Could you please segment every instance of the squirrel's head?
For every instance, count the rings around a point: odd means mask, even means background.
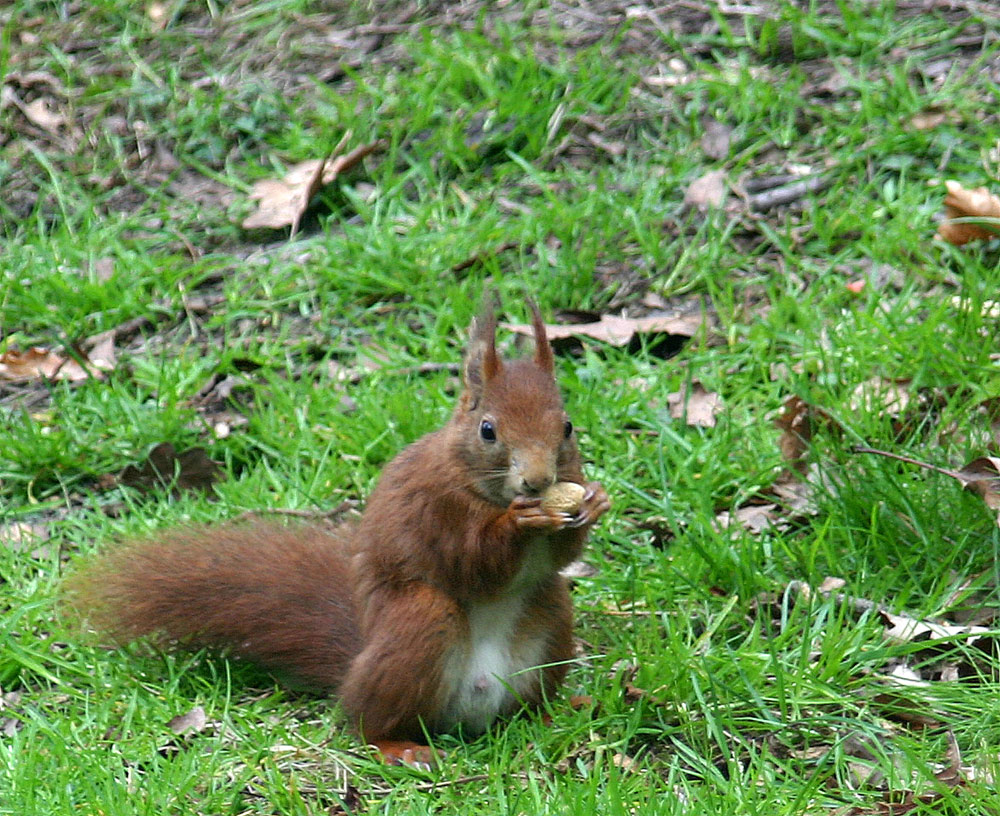
[[[553,483],[570,475],[578,468],[578,454],[574,429],[564,409],[555,379],[553,354],[538,307],[531,303],[535,347],[533,358],[502,360],[495,346],[496,317],[489,307],[474,321],[463,370],[463,391],[452,421],[459,433],[455,439],[460,455],[473,473],[473,489],[488,501],[505,506],[517,495],[537,496]]]

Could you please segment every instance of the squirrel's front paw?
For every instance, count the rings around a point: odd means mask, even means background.
[[[611,505],[609,497],[602,485],[595,481],[585,484],[586,491],[578,511],[568,522],[567,526],[574,528],[592,525],[609,509]]]
[[[444,756],[444,751],[436,751],[429,746],[409,741],[382,740],[371,743],[386,764],[406,766],[421,771],[428,772],[437,766],[439,759]]]
[[[538,497],[517,496],[511,502],[508,511],[513,517],[518,527],[525,529],[539,529],[560,530],[572,523],[575,515],[564,512],[549,510],[542,506],[542,499]]]

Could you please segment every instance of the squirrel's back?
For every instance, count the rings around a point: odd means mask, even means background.
[[[233,523],[211,528],[186,527],[161,533],[154,539],[129,542],[96,559],[68,581],[67,598],[95,628],[123,643],[144,635],[193,647],[226,648],[228,652],[315,688],[336,689],[361,645],[353,592],[354,582],[350,526],[326,529],[311,525],[289,525],[255,521],[243,524]]]

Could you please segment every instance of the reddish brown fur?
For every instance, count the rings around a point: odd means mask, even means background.
[[[144,634],[194,647],[205,646],[228,649],[232,653],[317,688],[336,689],[349,662],[361,648],[352,588],[356,582],[347,553],[351,532],[347,527],[333,533],[308,526],[283,526],[257,522],[208,528],[179,528],[151,540],[133,542],[113,550],[70,578],[65,589],[68,601],[86,614],[91,625],[122,643]]]
[[[175,532],[114,551],[83,571],[70,585],[72,595],[98,626],[124,639],[147,633],[186,643],[220,647],[319,686],[336,688],[351,718],[369,740],[420,739],[423,728],[436,728],[456,690],[444,673],[457,655],[472,654],[469,612],[483,603],[518,610],[510,652],[527,660],[542,651],[541,664],[560,663],[572,658],[572,611],[568,590],[556,571],[580,554],[589,528],[608,507],[607,496],[597,483],[590,483],[583,508],[575,519],[543,510],[537,495],[554,480],[584,483],[574,434],[566,435],[567,421],[553,376],[553,360],[538,310],[533,308],[537,352],[532,360],[501,361],[494,347],[495,318],[487,313],[474,327],[465,365],[463,393],[449,424],[408,447],[386,467],[357,527],[329,532],[310,527],[285,528],[260,523]],[[534,705],[558,686],[566,672],[566,664],[547,667],[521,697]],[[495,433],[495,440],[483,435],[484,421]]]

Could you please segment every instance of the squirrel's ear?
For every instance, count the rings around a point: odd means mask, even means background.
[[[463,373],[464,387],[473,404],[477,403],[486,384],[500,373],[503,364],[497,353],[495,344],[496,318],[491,305],[486,305],[479,317],[474,319],[470,332],[470,340],[465,359]]]
[[[534,358],[537,365],[550,374],[554,373],[553,351],[547,338],[545,326],[540,312],[537,306],[533,301],[528,301],[532,314],[532,323],[535,342],[535,353]]]

